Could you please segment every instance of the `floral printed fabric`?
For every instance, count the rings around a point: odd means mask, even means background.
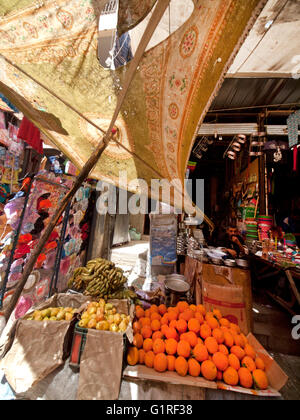
[[[144,54],[116,123],[118,130],[116,141],[110,143],[90,175],[93,179],[106,179],[122,188],[140,192],[138,187],[129,186],[130,180],[143,179],[150,185],[152,179],[178,180],[178,189],[170,204],[180,208],[182,203],[180,189],[183,185],[186,167],[197,130],[219,89],[236,50],[241,44],[267,0],[194,0],[194,10],[188,21],[167,39]],[[9,2],[0,0],[0,69],[1,75],[0,90],[80,169],[93,153],[103,133],[109,125],[129,66],[113,71],[107,71],[100,66],[97,57],[99,14],[107,0],[61,0]],[[120,12],[124,17],[123,22],[135,22],[154,5],[154,1],[124,1],[120,3]],[[119,174],[122,170],[127,172],[127,183],[119,183]],[[38,82],[31,80],[10,63],[17,65]],[[84,118],[64,104],[71,104],[84,114]],[[56,96],[49,92],[43,86],[48,87]],[[64,103],[55,97],[63,98]],[[102,130],[97,129],[91,122]]]

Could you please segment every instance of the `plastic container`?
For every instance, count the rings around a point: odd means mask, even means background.
[[[88,329],[84,328],[82,328],[78,326],[79,322],[77,323],[76,323],[73,337],[71,353],[70,361],[69,363],[71,366],[79,368],[80,364],[80,359],[85,346],[86,341],[87,337]]]

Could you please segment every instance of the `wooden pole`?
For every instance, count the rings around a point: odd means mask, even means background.
[[[44,231],[36,247],[31,255],[29,260],[25,266],[22,277],[13,294],[4,315],[7,322],[16,305],[28,278],[34,268],[36,262],[58,221],[60,217],[82,184],[96,164],[108,145],[112,137],[112,131],[128,91],[138,66],[141,60],[147,46],[150,41],[155,30],[171,0],[159,0],[141,40],[135,55],[128,70],[121,93],[118,98],[117,105],[108,130],[100,142],[95,151],[84,166],[75,181],[73,186],[63,199],[59,207],[53,215],[48,225]]]

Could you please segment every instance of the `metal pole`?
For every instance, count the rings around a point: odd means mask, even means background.
[[[70,201],[66,209],[64,218],[63,223],[58,250],[56,256],[54,271],[50,284],[48,297],[50,298],[52,295],[52,289],[54,283],[54,290],[56,293],[57,279],[58,281],[59,270],[61,259],[64,244],[66,231],[68,223],[68,220],[70,212],[71,207],[71,203]]]

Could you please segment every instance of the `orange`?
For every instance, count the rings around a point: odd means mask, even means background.
[[[151,322],[151,327],[152,331],[159,331],[161,327],[161,324],[159,320],[155,319]]]
[[[202,314],[204,316],[206,315],[206,311],[205,307],[201,304],[200,304],[196,306],[196,312],[198,312]]]
[[[169,355],[173,355],[177,353],[177,348],[178,344],[176,340],[172,338],[165,341],[165,349],[167,354]]]
[[[152,336],[152,330],[150,326],[146,325],[147,326],[143,326],[141,330],[141,335],[142,335],[144,339],[149,338]]]
[[[197,336],[193,331],[190,331],[181,335],[180,339],[189,342],[190,346],[193,348],[197,345],[198,341],[198,337]]]
[[[238,372],[240,385],[245,388],[252,388],[253,382],[252,376],[248,369],[241,367]]]
[[[264,390],[268,388],[269,385],[268,380],[268,379],[265,372],[263,370],[257,369],[255,370],[254,370],[252,374],[253,376],[253,380],[256,388],[260,390]]]
[[[215,318],[219,319],[218,320],[222,319],[222,315],[220,311],[221,310],[216,309],[212,309],[214,310],[212,311]]]
[[[204,344],[203,340],[199,337],[197,337],[197,344]]]
[[[168,313],[172,312],[173,311],[177,313],[177,316],[179,316],[179,312],[180,314],[178,307],[177,306],[175,307],[168,307]]]
[[[256,359],[256,353],[253,347],[249,344],[247,344],[244,349],[246,355],[250,357],[254,360]]]
[[[151,305],[150,309],[150,313],[153,314],[155,312],[159,313],[157,312],[159,312],[158,307],[159,306],[152,304],[154,305]]]
[[[141,317],[139,321],[141,326],[141,327],[148,326],[152,325],[151,324],[151,322],[150,318],[142,317],[142,319]]]
[[[244,347],[248,344],[248,340],[246,336],[242,333],[240,335],[244,342],[243,348],[246,348]]]
[[[177,304],[177,308],[178,308],[180,313],[182,313],[189,308],[189,304],[185,301],[179,301]]]
[[[140,325],[139,321],[135,321],[133,324],[133,331],[136,335],[136,333],[140,333],[141,329],[141,323]]]
[[[185,311],[180,314],[179,319],[183,319],[188,322],[188,321],[194,317],[194,312],[190,309],[186,309]]]
[[[239,333],[241,332],[239,326],[237,324],[231,323],[230,324],[230,329],[234,330],[234,332],[235,330],[237,334],[241,334]]]
[[[195,312],[194,317],[199,321],[200,325],[204,322],[204,320],[203,315],[199,312]]]
[[[225,339],[224,336],[224,332],[219,328],[215,328],[217,329],[214,329],[212,333],[213,337],[217,340],[218,344],[222,344],[223,343]]]
[[[237,371],[233,368],[232,367],[228,367],[223,374],[223,379],[225,383],[229,385],[234,386],[238,385],[239,380],[239,376]]]
[[[173,328],[168,327],[168,329],[165,329],[165,333],[164,334],[167,339],[171,339],[172,338],[176,339],[177,335],[177,331]]]
[[[151,321],[155,320],[159,320],[160,321],[162,317],[161,316],[159,313],[155,312],[153,313],[152,313],[150,317]]]
[[[161,331],[164,337],[165,335],[166,337],[166,332],[169,328],[167,324],[163,324],[162,326],[161,324]]]
[[[258,356],[255,360],[255,362],[257,369],[263,370],[264,372],[265,368],[265,364],[263,360],[259,357]]]
[[[231,353],[236,355],[239,360],[242,360],[245,356],[245,351],[239,346],[234,346],[232,347],[231,348]]]
[[[224,343],[227,347],[231,348],[234,344],[234,339],[231,333],[225,331],[224,334]]]
[[[186,321],[182,319],[176,321],[176,328],[179,333],[180,334],[185,333],[187,331],[188,325]]]
[[[224,354],[225,355],[229,355],[229,352],[226,346],[222,344],[220,344],[218,350],[220,352]]]
[[[145,352],[151,351],[153,348],[153,340],[150,338],[148,338],[144,340],[143,344],[143,348]]]
[[[209,317],[214,317],[214,315],[212,311],[208,311],[207,313],[206,311],[205,320],[207,321]]]
[[[172,355],[168,355],[167,357],[168,367],[168,371],[175,371],[175,367],[176,357]]]
[[[176,320],[172,320],[169,324],[170,329],[171,328],[175,328],[176,330],[177,325],[177,321]]]
[[[241,365],[246,368],[251,372],[254,372],[252,371],[256,370],[256,365],[254,361],[251,357],[247,356],[245,356],[242,360]]]
[[[133,345],[139,349],[143,347],[143,336],[140,334],[138,333],[134,335],[133,340]]]
[[[163,353],[158,353],[160,354],[156,354],[153,364],[154,369],[158,372],[164,372],[166,371],[168,367],[168,363],[167,356]]]
[[[136,309],[136,317],[139,319],[145,316],[145,312],[144,309],[139,306],[137,306]]]
[[[236,331],[236,330],[230,328],[228,331],[230,332],[234,339],[238,334]]]
[[[180,356],[177,359],[176,357],[175,365],[175,369],[177,373],[181,376],[186,376],[188,371],[188,363],[184,357]]]
[[[146,352],[142,349],[140,349],[139,352],[139,364],[142,364],[142,366],[145,362],[145,358]]]
[[[220,352],[215,352],[217,353],[213,354],[212,359],[218,370],[222,371],[222,372],[226,370],[228,367],[229,366],[228,357],[224,355],[224,354]]]
[[[189,375],[194,376],[192,377],[197,377],[199,376],[201,371],[201,367],[199,363],[194,359],[189,359],[188,362],[188,367]]]
[[[213,316],[209,316],[207,320],[207,324],[209,325],[211,329],[219,328],[220,327],[219,323],[215,317]]]
[[[163,340],[161,339],[156,339],[153,343],[153,350],[154,354],[164,353],[165,351],[165,344]]]
[[[246,347],[245,346],[245,342],[242,336],[237,334],[237,335],[234,336],[234,342],[236,346],[240,346],[242,348]]]
[[[209,337],[207,338],[206,338],[204,343],[207,348],[207,349],[210,354],[214,354],[214,353],[218,352],[218,343],[214,337]]]
[[[202,362],[208,359],[209,355],[208,356],[208,351],[205,345],[201,344],[197,344],[193,350],[193,354],[194,356],[198,362]]]
[[[210,326],[206,324],[202,324],[200,328],[200,333],[201,339],[202,337],[205,341],[205,339],[211,336],[212,331]]]
[[[193,331],[196,334],[198,334],[200,330],[200,323],[197,319],[193,318],[191,318],[188,322],[188,327],[189,331]]]
[[[155,331],[152,336],[153,343],[156,339],[162,339],[163,337],[163,333],[160,331]]]
[[[191,347],[189,343],[190,342],[184,341],[180,341],[178,344],[177,348],[177,352],[178,356],[181,356],[187,358],[190,356],[191,352]]]
[[[228,359],[230,367],[234,368],[237,372],[240,369],[241,365],[240,366],[240,361],[236,355],[234,354],[230,354],[228,357]]]
[[[168,313],[168,317],[169,321],[173,321],[174,320],[176,321],[178,318],[178,313],[174,310],[170,310]]]
[[[155,356],[153,352],[154,351],[150,351],[146,353],[145,358],[145,365],[150,368],[153,368],[154,364],[154,360]]]
[[[204,378],[208,380],[213,381],[216,379],[217,375],[217,368],[213,362],[209,360],[207,360],[203,362],[201,366],[201,372]]]
[[[148,310],[145,310],[145,317],[150,319],[151,318],[151,314],[150,309],[146,309]]]
[[[139,361],[139,352],[136,346],[131,346],[128,351],[127,354],[127,360],[128,364],[132,366],[136,365]]]
[[[158,310],[160,315],[163,316],[165,313],[166,315],[167,310],[166,305],[162,304],[158,306]]]
[[[230,322],[225,318],[221,318],[219,321],[220,325],[228,328],[230,327]]]
[[[168,315],[166,312],[166,315],[165,313],[161,319],[161,325],[168,325],[169,321]]]

